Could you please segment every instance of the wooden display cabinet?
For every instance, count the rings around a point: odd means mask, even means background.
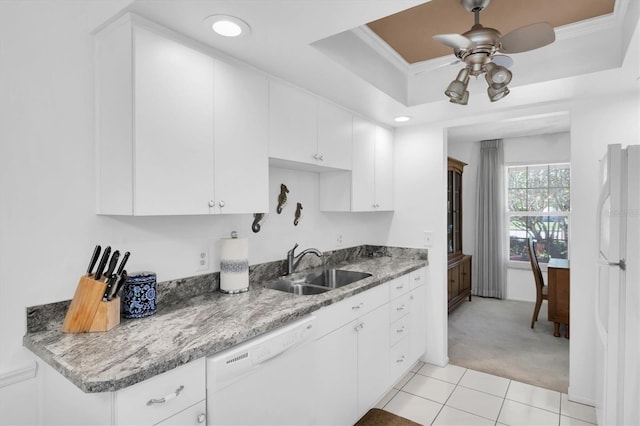
[[[447,284],[448,290],[448,313],[454,309],[467,298],[471,301],[471,256],[463,254],[462,249],[462,176],[465,163],[449,156],[448,160],[447,183],[447,240],[448,262]]]

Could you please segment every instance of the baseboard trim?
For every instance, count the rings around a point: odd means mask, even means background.
[[[571,387],[569,385],[568,390],[568,397],[569,401],[578,403],[595,407],[595,402],[592,398],[588,398],[573,394],[571,390]]]
[[[36,377],[38,366],[35,361],[32,366],[14,370],[4,374],[0,375],[0,389],[8,386],[28,380]]]

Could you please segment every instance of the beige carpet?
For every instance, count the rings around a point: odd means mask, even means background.
[[[448,344],[449,362],[455,365],[480,371],[553,390],[567,393],[569,373],[569,340],[563,337],[557,338],[553,336],[553,323],[547,321],[547,301],[543,302],[535,328],[531,330],[530,325],[534,303],[473,297],[472,302],[464,302],[449,315],[448,330]],[[560,332],[564,335],[564,326]]]

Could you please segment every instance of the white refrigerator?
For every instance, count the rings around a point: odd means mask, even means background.
[[[625,148],[618,144],[608,146],[607,155],[600,161],[600,191],[597,214],[598,268],[595,301],[596,315],[595,319],[598,337],[596,347],[596,412],[599,425],[640,425],[640,276],[639,272],[640,258],[640,145],[632,145]]]

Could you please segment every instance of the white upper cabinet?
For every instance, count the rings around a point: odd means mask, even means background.
[[[352,159],[353,151],[352,147],[353,131],[353,119],[352,115],[346,111],[324,102],[318,101],[318,129],[317,142],[318,164],[328,167],[347,170],[352,170]]]
[[[353,122],[353,157],[351,173],[345,172],[334,172],[322,173],[320,179],[320,209],[324,211],[389,211],[394,209],[393,170],[393,133],[388,129],[378,126],[373,123],[354,117]]]
[[[268,81],[264,76],[217,61],[215,65],[215,190],[216,213],[267,213],[269,208],[268,169]]]
[[[139,215],[203,214],[209,211],[208,201],[213,198],[214,181],[213,170],[214,148],[213,142],[214,120],[214,60],[210,57],[141,28],[134,28],[134,35],[134,161],[134,190],[133,213]],[[100,164],[108,169],[108,164]]]
[[[374,182],[374,198],[375,210],[382,211],[394,210],[394,192],[393,188],[394,182],[393,178],[394,174],[394,166],[393,133],[389,130],[382,127],[376,126],[375,139],[375,159]]]
[[[375,180],[376,146],[375,140],[376,134],[376,126],[369,122],[354,117],[353,163],[352,178],[352,188],[351,207],[352,211],[371,211],[375,210]]]
[[[346,111],[332,105],[296,88],[272,81],[270,85],[269,100],[269,156],[274,159],[329,168],[350,170],[352,158],[352,115]]]
[[[317,120],[316,99],[304,92],[282,84],[270,82],[269,87],[269,156],[278,159],[315,164],[317,155]]]
[[[133,15],[126,15],[96,35],[96,126],[97,210],[99,214],[130,215],[175,215],[266,212],[268,207],[268,158],[267,154],[268,102],[267,82],[264,78],[219,62],[210,56],[163,35]]]

